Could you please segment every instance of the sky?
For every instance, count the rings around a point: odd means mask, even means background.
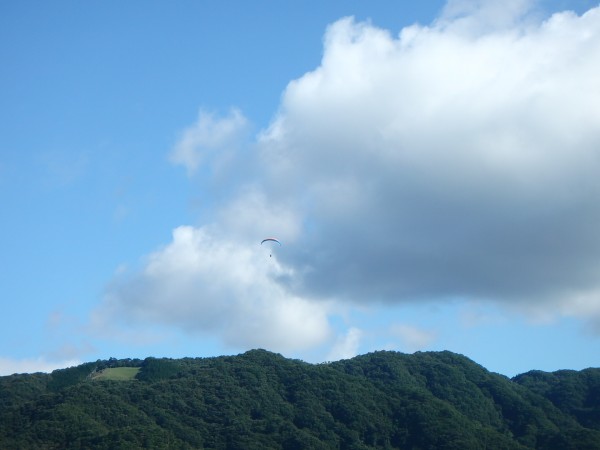
[[[208,357],[261,348],[310,362],[334,361],[378,350],[406,352],[450,350],[464,355],[492,371],[511,376],[533,369],[550,371],[600,366],[600,4],[586,0],[461,0],[414,2],[384,0],[224,1],[45,2],[28,0],[0,3],[0,375],[51,370],[107,358]],[[267,236],[279,239],[280,245],[260,244]]]

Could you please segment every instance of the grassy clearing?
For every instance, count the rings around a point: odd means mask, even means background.
[[[116,368],[108,368],[96,373],[92,377],[93,380],[111,380],[120,381],[133,380],[137,374],[141,369],[138,367],[118,367]]]

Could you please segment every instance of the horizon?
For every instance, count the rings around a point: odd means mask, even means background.
[[[312,362],[303,360],[300,358],[291,358],[276,352],[261,348],[252,348],[236,354],[229,354],[206,356],[185,356],[176,358],[166,357],[148,356],[144,358],[117,358],[111,357],[104,359],[100,359],[93,361],[84,361],[77,364],[66,367],[57,368],[50,371],[27,372],[7,374],[0,375],[0,377],[8,377],[16,375],[29,375],[38,373],[42,373],[48,375],[55,371],[66,370],[84,365],[92,364],[96,362],[109,363],[113,361],[117,362],[128,361],[135,361],[142,363],[147,359],[164,359],[173,361],[191,359],[208,359],[231,358],[239,357],[249,353],[258,352],[265,352],[275,356],[281,357],[290,361],[296,361],[310,365],[327,365],[342,361],[347,361],[367,356],[378,353],[388,353],[399,354],[405,356],[412,356],[420,354],[438,354],[449,353],[455,356],[462,357],[474,364],[480,367],[488,373],[503,376],[510,380],[523,375],[533,372],[542,372],[550,374],[554,373],[567,371],[580,372],[590,369],[600,369],[600,367],[587,367],[579,370],[569,369],[561,369],[550,372],[533,369],[529,370],[510,376],[500,373],[492,371],[465,355],[447,350],[418,350],[411,353],[407,353],[396,350],[372,350],[347,358],[330,361]],[[116,367],[124,367],[129,368],[138,366],[130,366],[120,365]],[[94,368],[92,373],[96,372],[97,368]]]
[[[341,361],[345,361],[366,356],[377,353],[394,353],[406,356],[413,356],[419,354],[434,354],[449,353],[456,356],[463,357],[482,368],[489,373],[503,376],[511,380],[521,375],[527,374],[531,372],[543,372],[548,374],[567,371],[581,372],[590,369],[600,369],[600,367],[591,366],[580,369],[571,369],[567,368],[550,371],[545,371],[537,369],[531,369],[512,375],[508,375],[490,370],[476,361],[466,355],[448,350],[419,350],[409,353],[396,350],[383,350],[373,349],[366,352],[357,354],[351,357],[334,360],[317,361],[306,361],[300,358],[291,358],[277,352],[262,348],[251,348],[235,354],[227,354],[204,356],[195,356],[191,355],[178,357],[160,356],[149,355],[142,358],[132,358],[128,357],[118,358],[110,357],[98,359],[94,361],[81,361],[69,366],[61,367],[33,372],[16,372],[9,374],[0,374],[0,377],[8,377],[16,375],[29,375],[42,373],[49,375],[55,371],[67,370],[73,368],[97,362],[126,361],[137,361],[142,362],[147,359],[165,359],[175,361],[189,359],[201,359],[230,358],[242,356],[248,353],[257,352],[266,352],[276,356],[279,356],[287,360],[299,362],[310,365],[326,365]],[[121,367],[138,367],[136,366],[118,366]]]

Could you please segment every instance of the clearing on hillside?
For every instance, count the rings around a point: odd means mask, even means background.
[[[93,374],[92,373],[91,380],[109,380],[122,381],[133,380],[139,371],[140,371],[140,367],[119,367],[115,368],[107,368]]]

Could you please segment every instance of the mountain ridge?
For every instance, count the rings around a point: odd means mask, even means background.
[[[378,351],[335,362],[312,364],[257,348],[238,355],[206,358],[161,358],[100,360],[46,374],[25,374],[0,377],[0,442],[3,448],[236,448],[342,449],[409,448],[600,449],[600,369],[591,368],[580,371],[528,372],[511,378],[491,372],[465,356],[447,351],[406,354],[389,351]],[[117,367],[140,367],[134,379],[120,381],[91,376],[100,370]]]

